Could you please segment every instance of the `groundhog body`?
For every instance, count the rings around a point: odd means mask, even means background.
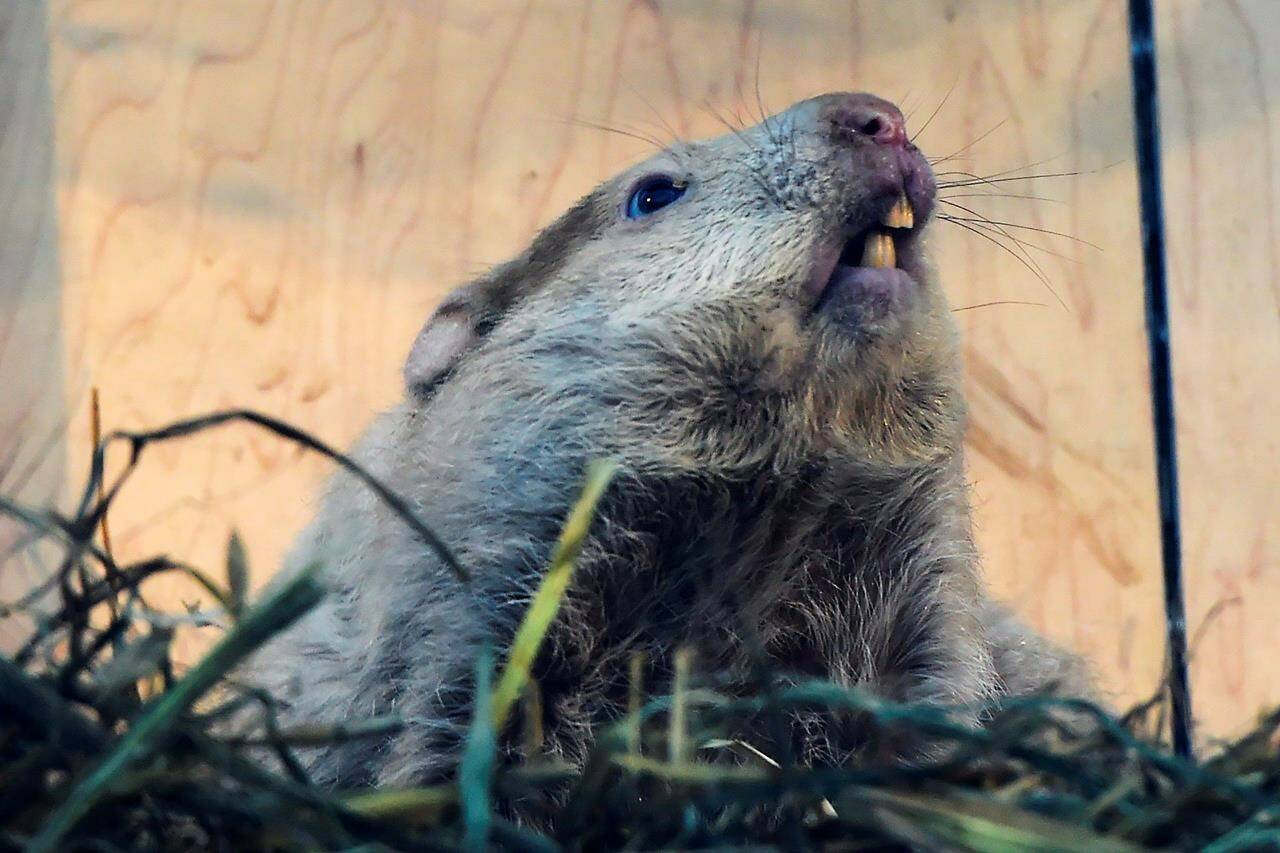
[[[955,330],[925,248],[937,190],[928,162],[909,141],[898,109],[870,95],[834,94],[804,101],[756,126],[705,142],[678,144],[603,184],[543,232],[523,254],[449,296],[422,331],[405,368],[406,398],[371,426],[354,452],[364,465],[411,504],[473,575],[468,584],[455,577],[434,551],[356,481],[341,474],[287,561],[294,568],[319,560],[332,592],[321,606],[257,657],[256,677],[287,703],[286,720],[339,721],[398,711],[407,726],[392,738],[339,745],[308,756],[317,781],[338,785],[422,783],[449,774],[468,722],[475,655],[484,643],[503,653],[521,619],[591,459],[614,458],[621,470],[606,494],[567,597],[534,670],[543,694],[546,751],[567,762],[581,762],[595,729],[623,712],[631,653],[644,651],[651,688],[662,690],[677,647],[691,647],[701,668],[747,679],[760,652],[778,673],[863,685],[900,700],[965,703],[1052,686],[1083,688],[1083,668],[987,599],[978,575],[962,455],[965,414]],[[806,726],[799,743],[809,760],[843,760],[851,746],[819,726]]]

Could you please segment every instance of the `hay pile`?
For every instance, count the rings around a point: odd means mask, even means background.
[[[235,683],[228,675],[252,650],[317,604],[324,591],[307,571],[250,608],[245,602],[246,558],[233,537],[223,578],[162,558],[118,566],[94,539],[111,501],[147,446],[234,421],[249,421],[330,457],[362,477],[355,463],[291,427],[250,412],[227,412],[145,434],[114,434],[99,448],[80,506],[72,519],[0,502],[0,509],[30,527],[29,543],[57,541],[65,557],[47,584],[0,614],[41,611],[30,639],[0,663],[0,848],[33,850],[306,849],[630,849],[738,847],[839,850],[1131,850],[1149,848],[1225,851],[1280,849],[1280,712],[1271,714],[1249,735],[1201,761],[1181,760],[1160,743],[1162,696],[1117,719],[1086,702],[1030,697],[993,710],[984,729],[968,728],[947,708],[903,706],[828,683],[775,684],[766,676],[755,696],[720,692],[713,678],[692,684],[679,671],[672,696],[633,698],[633,711],[602,734],[585,769],[540,762],[508,767],[499,760],[498,733],[528,689],[528,671],[610,471],[598,466],[567,524],[547,575],[506,662],[479,655],[475,718],[455,782],[435,787],[395,790],[330,791],[311,786],[294,750],[330,740],[385,736],[400,724],[394,717],[349,721],[344,727],[279,729],[272,721],[272,699]],[[783,720],[790,711],[817,707],[864,720],[871,743],[866,761],[839,768],[797,766],[734,737],[745,719]],[[209,621],[205,614],[159,614],[145,602],[145,581],[163,572],[183,572],[216,599],[229,625],[218,644],[192,668],[176,673],[168,655],[174,631]],[[932,759],[907,767],[877,757],[876,744],[920,735],[939,745]],[[103,448],[114,441],[129,444],[132,458],[121,477],[103,486]],[[519,800],[539,830],[511,823],[500,805]],[[248,710],[255,724],[239,729],[225,724]],[[409,516],[403,504],[380,490],[396,511]],[[523,732],[536,751],[538,731]],[[265,749],[275,761],[255,760]]]

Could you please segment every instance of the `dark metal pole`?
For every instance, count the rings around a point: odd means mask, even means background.
[[[1148,336],[1166,617],[1170,671],[1168,675],[1172,701],[1172,732],[1174,749],[1179,755],[1190,756],[1192,746],[1192,718],[1187,663],[1187,633],[1181,565],[1181,532],[1177,472],[1176,432],[1169,324],[1156,67],[1152,0],[1129,0],[1129,22],[1132,80],[1145,278],[1146,323]]]

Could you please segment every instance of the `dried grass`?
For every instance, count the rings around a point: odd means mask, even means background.
[[[253,650],[315,605],[324,593],[312,569],[250,607],[245,600],[247,557],[233,537],[223,578],[161,557],[121,566],[95,540],[110,505],[147,446],[235,422],[249,422],[327,456],[358,476],[464,576],[446,546],[401,501],[348,458],[285,423],[238,410],[187,421],[148,434],[114,434],[98,447],[79,507],[69,518],[0,500],[0,509],[31,528],[25,546],[53,540],[64,556],[49,581],[0,614],[35,613],[36,629],[16,652],[0,661],[0,848],[33,850],[304,849],[622,849],[719,848],[861,850],[1101,851],[1152,848],[1223,851],[1280,849],[1280,711],[1264,716],[1252,733],[1197,762],[1172,755],[1161,738],[1163,694],[1118,719],[1086,701],[1032,697],[990,708],[984,728],[967,726],[955,709],[898,704],[822,681],[785,685],[764,672],[754,696],[720,689],[714,674],[694,681],[682,672],[670,696],[647,697],[636,680],[629,714],[604,731],[582,770],[543,761],[504,765],[497,742],[517,702],[539,702],[529,671],[611,470],[597,465],[567,524],[543,584],[501,668],[488,649],[478,655],[475,718],[454,783],[429,788],[334,791],[313,786],[292,750],[338,740],[388,737],[400,724],[394,716],[283,730],[274,724],[272,698],[232,682],[227,675]],[[801,767],[739,737],[745,721],[816,709],[860,719],[870,737],[867,759],[842,767]],[[209,621],[200,614],[158,614],[143,596],[147,579],[166,572],[182,572],[215,599],[231,625],[216,646],[188,671],[177,673],[168,656],[174,632]],[[924,737],[936,746],[931,758],[905,766],[875,746]],[[109,484],[102,479],[105,446],[119,441],[131,448],[125,473]],[[236,732],[225,723],[248,708],[258,708],[255,727]],[[503,806],[518,800],[536,820],[518,827]],[[528,725],[523,741],[535,751],[542,734]],[[253,757],[266,748],[279,760],[267,764]]]

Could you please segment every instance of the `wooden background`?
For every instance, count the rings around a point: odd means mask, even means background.
[[[399,392],[399,362],[440,294],[513,251],[593,183],[645,152],[640,142],[574,124],[587,121],[691,137],[722,132],[706,103],[726,112],[755,110],[755,88],[771,110],[824,90],[866,88],[902,102],[916,128],[947,98],[919,140],[935,156],[979,140],[957,167],[986,174],[1019,168],[1079,175],[1003,185],[1026,198],[966,198],[994,219],[1070,233],[1097,246],[1019,231],[1054,254],[1035,254],[1065,307],[1011,256],[956,228],[939,227],[937,246],[956,307],[997,300],[1039,301],[960,312],[973,410],[971,456],[980,538],[993,586],[1039,627],[1093,657],[1119,702],[1149,694],[1162,668],[1163,630],[1123,1],[1014,2],[558,2],[49,0],[15,0],[0,12],[0,488],[40,501],[83,476],[88,455],[87,389],[100,387],[107,427],[141,428],[224,406],[249,406],[279,415],[342,445]],[[1196,711],[1210,734],[1238,731],[1264,703],[1280,701],[1280,525],[1276,525],[1280,344],[1274,88],[1280,87],[1280,20],[1271,1],[1161,0],[1158,13],[1187,571]],[[327,466],[262,433],[238,427],[152,452],[111,518],[119,558],[161,552],[217,568],[231,527],[243,532],[261,583],[309,512]],[[196,594],[177,581],[162,592],[174,604]],[[9,565],[8,590],[39,568]]]

